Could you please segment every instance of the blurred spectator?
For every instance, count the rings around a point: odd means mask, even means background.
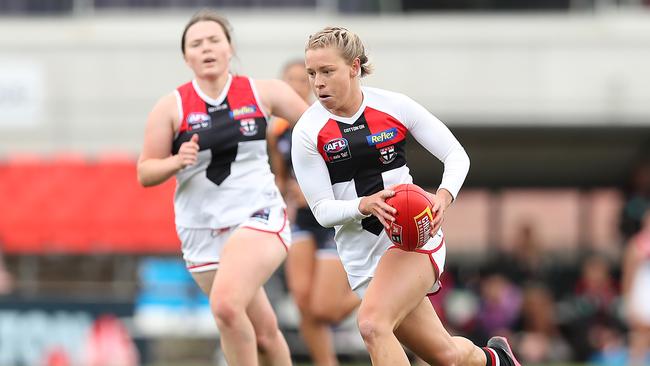
[[[481,285],[481,304],[478,316],[478,324],[480,328],[480,332],[485,336],[492,334],[507,335],[519,316],[522,302],[521,291],[509,279],[502,275],[498,274],[491,274],[483,279]]]
[[[515,328],[518,333],[518,346],[520,358],[524,363],[546,363],[566,361],[571,359],[571,349],[561,333],[558,324],[554,301],[551,292],[543,285],[530,285],[525,288],[524,292],[520,318]]]
[[[593,313],[607,314],[613,316],[618,296],[618,290],[616,282],[610,270],[610,266],[608,262],[604,257],[597,255],[592,255],[585,260],[582,267],[582,273],[576,284],[575,291],[575,296],[580,299],[589,307],[593,309]]]
[[[579,359],[584,359],[599,355],[598,357],[611,357],[613,353],[618,353],[623,343],[623,327],[618,318],[619,290],[608,262],[602,255],[589,255],[581,266],[581,275],[576,282],[574,291],[563,303],[563,312],[562,317],[566,326],[566,332]]]
[[[640,230],[642,217],[644,212],[650,205],[650,159],[644,159],[634,167],[628,181],[624,189],[624,203],[621,211],[620,220],[620,231],[626,241],[627,241]]]
[[[625,299],[627,320],[629,325],[630,365],[645,365],[650,364],[650,314],[650,208],[647,208],[643,217],[641,230],[631,238],[624,255],[622,284],[623,294]]]
[[[528,282],[546,282],[548,275],[550,264],[549,257],[545,254],[542,245],[537,237],[532,223],[528,222],[524,222],[519,225],[512,251],[497,253],[490,267],[490,272],[503,274],[516,285],[522,285]]]

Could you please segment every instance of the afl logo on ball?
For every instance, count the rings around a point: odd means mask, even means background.
[[[420,247],[424,245],[428,241],[430,237],[430,233],[432,225],[433,217],[430,207],[427,207],[426,209],[416,216],[414,218],[417,230],[418,239],[416,247]]]
[[[328,162],[332,163],[349,159],[351,158],[348,142],[345,138],[337,138],[332,140],[331,140],[324,144],[323,149],[327,156]]]
[[[401,245],[402,243],[402,230],[403,232],[402,226],[399,225],[393,222],[390,226],[390,231],[391,241],[396,244]]]
[[[255,119],[249,118],[251,119],[244,119],[240,120],[240,131],[243,135],[248,137],[256,135],[258,131],[258,127],[256,123]]]

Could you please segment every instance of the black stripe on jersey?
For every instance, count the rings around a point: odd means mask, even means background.
[[[405,139],[393,144],[395,157],[392,161],[388,162],[381,157],[380,150],[375,146],[370,146],[367,141],[367,136],[372,134],[364,115],[362,114],[354,124],[350,125],[337,121],[341,136],[347,140],[349,145],[351,158],[347,160],[331,162],[327,164],[330,177],[332,184],[336,183],[347,182],[354,179],[356,192],[358,197],[371,195],[385,188],[381,173],[398,168],[406,164],[405,145]],[[378,236],[384,228],[374,215],[362,220],[362,228]]]
[[[239,142],[245,141],[264,140],[266,137],[266,122],[265,118],[244,119],[240,120],[233,120],[230,114],[231,109],[225,100],[226,108],[222,108],[208,113],[211,118],[211,126],[209,129],[196,131],[185,131],[178,136],[173,145],[173,154],[177,153],[182,143],[190,140],[192,135],[196,133],[199,134],[199,150],[202,151],[210,148],[212,157],[211,161],[206,170],[206,177],[219,186],[231,173],[231,165],[235,161],[238,151]],[[206,103],[206,110],[214,109],[214,106]]]

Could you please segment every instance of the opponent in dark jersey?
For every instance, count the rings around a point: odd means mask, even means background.
[[[295,180],[291,160],[291,127],[287,121],[280,119],[273,119],[269,142],[273,167],[278,179],[278,186],[282,187],[287,201],[293,214],[292,223],[292,234],[293,244],[290,249],[285,268],[289,289],[301,312],[300,325],[301,335],[308,348],[314,364],[326,366],[338,364],[333,344],[331,325],[336,324],[349,314],[359,304],[359,300],[350,289],[343,267],[336,251],[333,229],[323,227],[317,222]],[[286,64],[282,78],[307,101],[311,94],[303,59]]]
[[[295,122],[307,106],[285,82],[277,80],[255,80],[229,74],[229,63],[233,53],[228,21],[208,9],[195,14],[184,29],[181,45],[185,61],[194,73],[194,80],[159,100],[148,117],[143,148],[138,164],[138,179],[145,187],[159,184],[176,175],[177,189],[175,195],[176,225],[187,265],[197,283],[210,297],[211,308],[220,332],[222,348],[229,365],[255,365],[259,363],[275,365],[291,365],[288,346],[278,327],[275,315],[262,286],[286,257],[291,238],[283,200],[274,184],[265,148],[266,120],[272,114]]]

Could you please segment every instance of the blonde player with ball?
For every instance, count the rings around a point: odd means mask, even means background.
[[[371,71],[363,44],[357,35],[344,28],[328,27],[309,37],[305,50],[305,62],[312,89],[318,100],[301,117],[293,132],[292,157],[298,182],[318,222],[325,227],[335,227],[337,247],[351,286],[362,300],[358,315],[358,325],[374,366],[410,365],[402,346],[406,346],[426,362],[433,365],[494,366],[519,366],[505,338],[493,337],[483,349],[465,338],[452,336],[446,331],[426,296],[440,288],[439,278],[444,268],[446,250],[441,227],[445,211],[457,195],[469,170],[469,159],[464,149],[444,124],[416,102],[402,94],[361,86],[360,79]],[[396,184],[413,183],[406,162],[405,145],[408,132],[445,166],[441,184],[436,193],[428,193],[434,215],[429,240],[416,252],[399,249],[387,250],[392,244],[384,231],[394,219],[395,209],[384,201],[395,194],[390,188]]]

